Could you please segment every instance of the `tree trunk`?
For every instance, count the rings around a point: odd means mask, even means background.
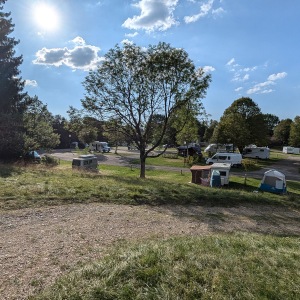
[[[145,178],[146,164],[146,160],[145,151],[142,151],[141,149],[140,154],[140,178],[146,179]]]

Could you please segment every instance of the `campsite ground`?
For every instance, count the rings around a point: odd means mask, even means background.
[[[247,171],[247,176],[259,179],[263,177],[264,172],[270,169],[275,169],[285,174],[287,180],[300,181],[300,155],[292,155],[286,154],[281,156],[281,159],[277,161],[273,164],[254,171]],[[139,154],[137,150],[129,150],[125,147],[118,147],[118,154],[114,154],[113,152],[109,154],[96,154],[98,158],[99,163],[110,165],[121,166],[132,166],[132,159],[139,159]],[[60,150],[54,150],[51,155],[61,159],[71,161],[75,157],[79,155],[75,152],[70,151],[70,149],[64,149]],[[160,166],[155,166],[151,165],[151,169],[158,169],[188,172],[190,172],[189,168],[184,168]],[[244,173],[236,172],[232,168],[231,174],[244,176]]]
[[[8,211],[0,211],[0,264],[1,268],[0,277],[0,299],[27,299],[29,295],[36,293],[53,283],[56,278],[74,268],[86,263],[103,257],[115,243],[153,238],[167,238],[173,236],[198,236],[219,233],[245,232],[281,236],[300,236],[299,222],[300,214],[299,210],[283,206],[245,204],[236,206],[169,205],[155,206],[140,205],[138,206],[92,203],[90,204],[74,204],[48,207],[30,208]],[[300,156],[287,156],[284,160],[279,161],[274,167],[285,173],[287,177],[296,175],[299,180]],[[125,149],[121,155],[109,154],[99,155],[99,160],[106,164],[125,165],[130,165],[129,157],[138,156],[137,152],[127,153]],[[76,154],[66,151],[61,151],[54,155],[63,159],[71,160]],[[190,172],[187,167],[186,172]]]

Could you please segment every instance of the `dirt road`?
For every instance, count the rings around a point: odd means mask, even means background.
[[[251,171],[247,172],[247,176],[260,179],[263,177],[264,172],[270,169],[275,169],[285,174],[287,180],[300,181],[300,155],[286,155],[284,159],[278,161],[276,164],[268,166],[268,168],[263,168],[257,171]],[[121,147],[118,151],[118,154],[111,153],[109,154],[96,154],[98,158],[99,163],[102,163],[110,165],[123,166],[131,166],[130,160],[134,159],[138,159],[140,154],[136,151],[128,151],[125,147]],[[77,154],[68,150],[54,150],[52,155],[58,158],[71,161]],[[147,168],[156,169],[171,170],[181,172],[190,172],[189,168],[182,168],[159,166],[152,166],[152,165]],[[246,173],[237,172],[233,169],[231,169],[231,174],[244,176]]]
[[[12,211],[0,212],[0,300],[22,300],[52,284],[57,277],[84,263],[103,257],[114,243],[124,240],[139,240],[156,237],[163,238],[182,235],[191,236],[207,235],[217,232],[247,232],[282,235],[300,236],[300,212],[287,208],[266,206],[216,207],[190,206],[161,206],[153,207],[97,204],[97,203],[85,205],[81,204]]]

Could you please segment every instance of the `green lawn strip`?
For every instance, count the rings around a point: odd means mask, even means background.
[[[99,173],[93,173],[73,171],[69,165],[61,165],[52,168],[36,165],[27,167],[7,166],[0,167],[0,210],[18,209],[29,207],[36,207],[74,203],[105,202],[109,203],[138,205],[143,204],[152,205],[175,204],[186,205],[184,204],[203,205],[236,206],[244,204],[281,205],[296,208],[300,208],[299,183],[293,182],[291,187],[296,192],[286,195],[276,195],[268,193],[252,193],[257,190],[259,181],[247,180],[246,187],[239,177],[233,177],[228,187],[217,189],[191,184],[191,172],[178,172],[151,170],[147,170],[147,176],[145,180],[139,178],[139,170],[134,168],[102,165]]]
[[[294,299],[300,299],[300,248],[299,237],[281,237],[246,233],[248,234],[217,234],[201,237],[179,237],[166,240],[154,240],[116,245],[104,259],[82,267],[58,279],[54,285],[40,294],[29,299],[33,300],[80,299],[84,300],[105,299]]]

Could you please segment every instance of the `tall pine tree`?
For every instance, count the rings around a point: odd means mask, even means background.
[[[20,76],[19,66],[22,64],[22,56],[15,56],[15,46],[20,42],[11,36],[14,29],[14,25],[10,17],[11,13],[3,12],[3,6],[7,0],[0,0],[0,159],[4,159],[15,158],[22,154],[23,146],[24,142],[23,137],[24,126],[23,128],[23,114],[25,107],[25,99],[26,93],[23,92],[24,82]]]

